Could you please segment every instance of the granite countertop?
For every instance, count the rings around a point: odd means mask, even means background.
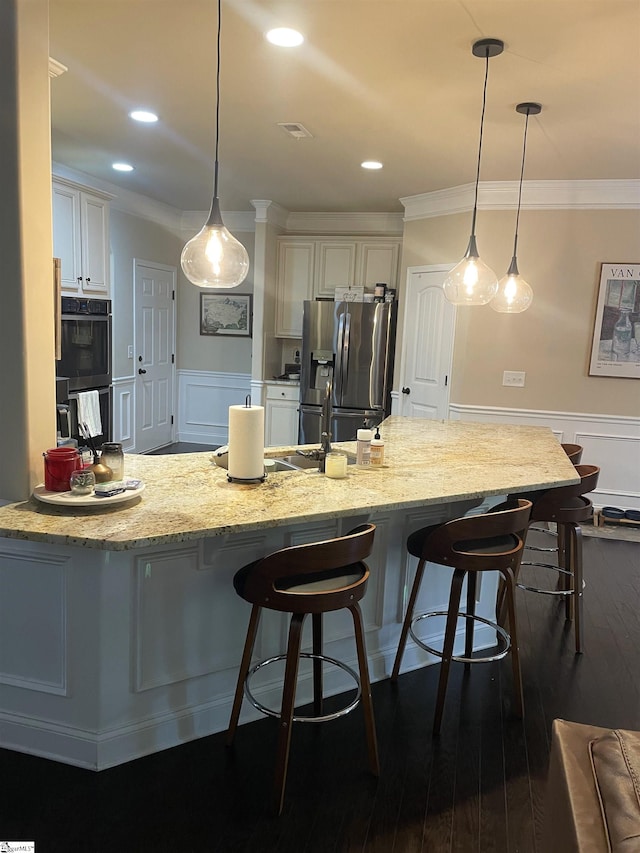
[[[347,479],[331,480],[314,470],[271,473],[263,484],[228,483],[225,470],[214,465],[210,452],[159,456],[125,455],[125,476],[143,479],[147,487],[141,496],[130,503],[71,511],[30,500],[0,507],[0,537],[118,551],[309,521],[437,504],[578,482],[576,471],[549,428],[439,421],[391,416],[380,427],[385,443],[385,466],[378,468],[349,466]],[[296,448],[266,448],[265,457],[282,455]],[[355,441],[333,445],[355,453]]]

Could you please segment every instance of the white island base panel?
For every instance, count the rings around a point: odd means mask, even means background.
[[[0,746],[99,771],[227,728],[250,608],[233,590],[232,575],[243,565],[278,548],[341,535],[368,519],[377,525],[369,585],[362,604],[371,677],[375,682],[390,676],[416,560],[406,555],[405,544],[410,531],[462,515],[480,502],[476,500],[326,520],[127,551],[109,551],[4,538],[0,540],[0,643],[2,647]],[[357,669],[351,618],[345,610],[325,616],[325,652]],[[264,611],[254,659],[280,654],[286,647],[288,616]],[[427,570],[417,611],[447,609],[451,569],[432,565]],[[282,672],[277,665],[266,669],[263,680],[252,685],[256,697],[270,707],[279,707]],[[497,576],[481,576],[478,615],[494,617]],[[436,660],[409,641],[404,659],[403,672]],[[343,672],[326,669],[327,694],[350,689],[350,680]],[[301,703],[311,698],[311,679],[302,667],[297,697]],[[429,624],[429,645],[441,646],[444,619]],[[483,626],[476,631],[476,647],[494,645],[495,632]],[[262,716],[245,701],[241,722]]]

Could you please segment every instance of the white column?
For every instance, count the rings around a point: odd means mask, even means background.
[[[42,479],[42,451],[55,444],[54,301],[52,267],[50,114],[48,55],[48,0],[3,0],[0,4],[0,101],[3,111],[3,128],[0,137],[0,159],[3,175],[0,203],[0,500],[20,500],[28,497],[34,484]]]

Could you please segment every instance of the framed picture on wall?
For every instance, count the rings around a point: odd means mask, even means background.
[[[593,336],[589,375],[628,378],[640,378],[640,264],[628,263],[602,263]]]
[[[215,336],[252,337],[252,296],[248,294],[230,294],[201,292],[200,297],[200,335]]]

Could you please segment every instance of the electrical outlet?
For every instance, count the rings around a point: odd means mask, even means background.
[[[523,371],[503,371],[503,386],[518,387],[525,387],[525,379],[526,373]]]

